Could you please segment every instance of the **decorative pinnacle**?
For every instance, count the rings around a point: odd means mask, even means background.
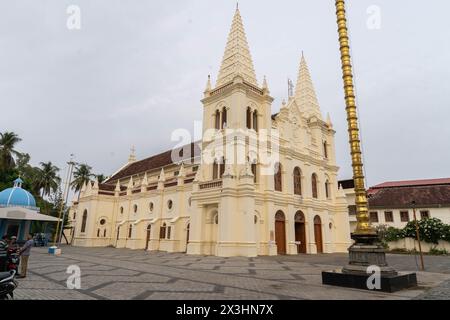
[[[128,161],[129,163],[134,162],[136,161],[135,150],[135,146],[133,145],[130,150],[130,153]]]

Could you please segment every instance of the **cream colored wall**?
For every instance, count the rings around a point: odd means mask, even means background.
[[[397,209],[382,209],[377,209],[369,210],[369,212],[377,212],[379,221],[378,223],[373,223],[374,226],[380,225],[384,225],[391,226],[397,228],[404,228],[408,222],[402,222],[400,216],[400,211],[408,211],[409,215],[409,222],[414,220],[413,208]],[[421,218],[420,211],[428,211],[430,218],[437,218],[441,220],[446,224],[450,224],[450,207],[444,208],[416,208],[416,217],[419,221]],[[393,212],[394,222],[386,222],[384,212],[389,211]]]
[[[275,213],[282,209],[286,218],[286,246],[288,254],[298,254],[295,243],[294,216],[299,209],[305,214],[307,253],[317,253],[314,232],[314,216],[320,215],[324,252],[345,252],[350,244],[349,226],[346,201],[342,190],[338,190],[334,138],[334,131],[330,120],[323,121],[306,64],[303,57],[296,98],[292,97],[282,107],[276,119],[272,121],[272,101],[266,80],[260,88],[255,81],[245,83],[238,67],[224,70],[236,70],[229,83],[212,90],[209,80],[203,101],[203,133],[215,127],[215,113],[227,109],[227,129],[245,130],[247,108],[258,112],[258,130],[270,136],[275,130],[280,133],[279,150],[279,161],[282,165],[282,192],[274,191],[274,175],[259,175],[257,185],[253,183],[252,173],[246,160],[251,157],[249,146],[244,138],[233,139],[225,148],[215,145],[212,150],[216,158],[223,156],[227,161],[227,172],[222,179],[220,187],[204,187],[212,178],[212,163],[205,163],[204,156],[193,184],[183,185],[183,179],[177,179],[179,185],[166,188],[165,183],[179,167],[174,165],[146,173],[149,184],[157,183],[157,189],[149,192],[131,193],[146,179],[142,174],[120,180],[120,184],[128,187],[125,196],[116,190],[114,196],[102,196],[90,185],[83,190],[80,201],[73,209],[81,212],[86,207],[90,213],[87,232],[83,235],[76,229],[74,243],[78,245],[90,246],[111,245],[136,249],[146,248],[146,230],[149,223],[152,229],[149,250],[160,250],[172,252],[186,251],[190,254],[208,254],[224,256],[239,256],[274,255],[278,253],[275,241]],[[110,222],[110,241],[95,238],[96,224],[104,213]],[[293,170],[297,165],[302,171],[302,196],[294,195]],[[171,239],[159,239],[159,231],[164,222],[171,227]],[[312,173],[318,176],[318,199],[312,198]],[[330,185],[330,196],[325,197],[325,182],[328,178]],[[202,143],[205,156],[207,148],[212,146],[205,137]],[[186,249],[186,226],[190,222],[189,244]],[[323,142],[327,142],[328,158],[324,157]],[[154,211],[150,213],[147,206],[151,200],[154,204]],[[128,238],[128,227],[133,223],[133,235]],[[170,198],[173,202],[173,208],[169,210],[166,203]],[[116,241],[116,229],[120,225],[120,239]],[[77,213],[76,225],[81,224],[81,215]],[[241,37],[244,31],[234,32],[233,36]],[[244,150],[241,158],[237,158],[237,150]],[[239,41],[230,41],[229,45],[241,45]],[[132,209],[136,203],[139,212],[133,213]],[[186,205],[189,197],[193,198],[191,206]],[[231,48],[225,52],[231,54],[236,51]],[[251,62],[251,57],[246,57],[245,63]],[[241,28],[239,24],[233,24],[233,28]],[[245,70],[251,70],[253,66],[247,65]],[[216,213],[218,217],[218,224],[214,223]],[[255,213],[260,218],[254,223]],[[125,208],[123,214],[119,213],[121,207]],[[234,150],[232,157],[227,151]],[[271,144],[273,154],[276,146]]]

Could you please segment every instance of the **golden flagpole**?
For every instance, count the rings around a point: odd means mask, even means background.
[[[408,273],[400,274],[394,269],[388,266],[384,248],[379,242],[377,232],[370,224],[368,212],[368,204],[364,179],[362,156],[358,123],[356,100],[354,89],[353,77],[345,7],[345,0],[335,0],[341,58],[347,117],[349,138],[355,187],[357,219],[357,226],[351,238],[356,241],[349,247],[349,263],[341,269],[322,272],[322,284],[362,289],[392,292],[417,285],[417,278],[415,273]],[[378,283],[373,283],[373,269],[378,271]]]
[[[353,177],[355,186],[356,206],[356,212],[357,224],[354,235],[367,236],[370,238],[376,235],[376,231],[371,227],[368,212],[368,205],[364,177],[363,165],[358,123],[356,100],[354,89],[353,75],[350,52],[345,6],[345,0],[336,0],[336,10],[339,38],[343,78],[345,95],[348,129],[353,171]]]

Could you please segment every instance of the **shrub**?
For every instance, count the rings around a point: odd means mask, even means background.
[[[446,249],[438,249],[434,247],[430,249],[429,252],[430,255],[447,255],[448,253]]]
[[[422,219],[417,221],[419,227],[419,231],[420,239],[425,242],[437,244],[439,240],[443,239],[444,234],[446,225],[439,219],[435,218],[430,218],[426,219]],[[416,233],[416,225],[415,221],[410,221],[403,230],[404,237],[408,237],[413,238],[417,240]]]
[[[406,237],[402,229],[400,229],[393,227],[388,227],[384,234],[384,240],[387,242],[392,242],[397,241]]]
[[[450,225],[444,225],[443,230],[442,228],[442,233],[441,238],[442,240],[450,242]]]
[[[428,243],[438,244],[438,240],[442,240],[450,242],[450,225],[444,224],[440,219],[434,218],[430,218],[426,219],[422,219],[417,221],[419,228],[419,233],[421,241],[424,241]],[[403,229],[399,229],[392,227],[388,227],[385,225],[380,225],[376,228],[382,243],[393,242],[407,237],[417,239],[416,234],[416,226],[415,221],[410,221]]]

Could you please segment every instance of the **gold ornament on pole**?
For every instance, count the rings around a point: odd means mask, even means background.
[[[347,115],[349,138],[352,159],[353,175],[355,186],[357,218],[357,226],[352,238],[356,241],[349,248],[349,260],[347,265],[340,269],[322,272],[322,284],[354,288],[392,292],[417,285],[417,278],[415,273],[400,274],[388,265],[386,260],[385,249],[379,241],[377,232],[370,224],[368,212],[368,205],[364,180],[362,156],[359,133],[357,111],[352,69],[345,6],[344,0],[335,0],[341,58]],[[379,269],[380,283],[376,287],[370,285],[373,266]]]
[[[355,186],[357,227],[353,235],[376,235],[376,231],[371,227],[369,219],[366,191],[364,179],[362,156],[359,133],[356,99],[354,89],[352,67],[350,53],[350,49],[344,0],[336,0],[336,10],[339,38],[343,76],[348,126],[349,140],[351,152],[354,182]]]

